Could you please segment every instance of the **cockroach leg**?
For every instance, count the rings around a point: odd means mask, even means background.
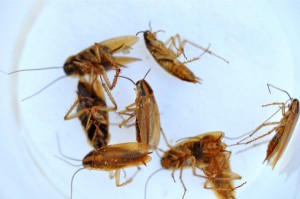
[[[180,44],[180,48],[184,48],[184,47],[186,44],[187,43],[191,45],[204,51],[204,53],[207,53],[216,57],[226,62],[227,63],[228,63],[230,62],[220,56],[216,54],[209,50],[210,44],[209,44],[208,48],[204,48],[204,47],[197,44],[188,40],[183,40]],[[201,54],[199,58],[203,55]]]
[[[268,132],[262,135],[251,140],[247,142],[243,142],[245,139],[242,140],[237,143],[237,145],[241,144],[245,144],[246,145],[253,142],[266,136],[272,133],[272,132],[277,130],[278,128],[278,126],[275,127]],[[261,126],[266,126],[271,125],[280,124],[280,122],[271,122],[269,123],[264,124]]]
[[[180,169],[180,174],[179,178],[184,189],[184,192],[182,198],[183,199],[186,193],[187,189],[184,183],[182,178],[183,168]]]
[[[166,143],[168,147],[173,149],[172,145],[170,145],[163,130],[161,127],[161,132]]]
[[[134,117],[135,117],[135,113],[130,114],[132,115],[128,115],[130,116],[119,125],[119,128],[123,127],[126,123]]]
[[[282,110],[282,115],[285,116],[286,110],[285,112],[286,105],[285,107],[285,103],[281,102],[275,102],[273,103],[262,105],[262,107],[273,106],[273,105],[278,106],[276,105],[280,106],[280,107]]]
[[[111,110],[117,110],[117,105],[109,89],[108,90],[106,83],[105,85],[102,79],[100,75],[100,77],[102,86],[105,90],[107,94],[114,106]]]
[[[243,144],[243,140],[244,141],[249,138],[251,137],[256,133],[262,128],[266,126],[275,125],[281,124],[281,122],[266,122],[268,123],[264,123],[262,124],[258,127],[248,136],[238,142],[236,142],[238,143],[233,145]],[[275,129],[276,131],[276,127],[272,129],[271,131],[272,133]],[[271,133],[266,133],[269,134]],[[256,138],[255,140],[257,140]],[[231,144],[230,146],[232,146]]]

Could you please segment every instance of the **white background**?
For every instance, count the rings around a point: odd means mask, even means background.
[[[139,31],[148,29],[151,20],[153,30],[165,30],[157,36],[165,41],[169,36],[179,33],[183,37],[206,47],[211,42],[211,50],[229,60],[228,64],[212,56],[206,55],[200,60],[187,66],[204,81],[201,85],[183,82],[171,76],[158,66],[145,48],[142,38],[138,44],[134,46],[130,56],[142,58],[143,62],[132,64],[121,73],[135,80],[141,79],[150,67],[151,71],[146,79],[151,85],[155,93],[161,114],[161,122],[170,142],[175,143],[178,139],[210,131],[221,130],[229,137],[237,136],[254,129],[276,110],[275,106],[261,109],[262,104],[285,101],[287,96],[275,90],[270,95],[265,84],[270,83],[286,90],[294,97],[300,96],[298,76],[300,61],[298,54],[300,43],[299,15],[300,3],[296,1],[242,1],[171,1],[105,1],[84,3],[71,1],[59,3],[55,2],[44,2],[0,1],[0,23],[1,27],[0,48],[0,70],[9,71],[25,68],[36,68],[54,66],[62,66],[67,57],[97,42],[117,36],[133,34]],[[59,136],[65,153],[80,159],[91,150],[85,139],[83,131],[78,119],[63,122],[63,116],[76,98],[77,78],[66,78],[58,82],[34,98],[21,102],[21,99],[35,92],[57,77],[63,75],[63,71],[58,69],[7,76],[0,73],[1,100],[0,107],[0,145],[1,163],[0,198],[68,198],[70,194],[70,179],[76,169],[53,157],[59,154],[57,149],[56,132]],[[297,150],[296,146],[300,136],[297,128],[285,156],[273,172],[267,164],[262,165],[267,145],[263,145],[238,155],[233,153],[231,163],[233,171],[241,175],[244,179],[235,181],[236,186],[247,180],[246,185],[236,191],[237,197],[243,199],[258,198],[299,198],[300,194],[296,195],[299,184]],[[153,154],[153,160],[139,174],[129,186],[117,188],[106,172],[92,171],[83,171],[75,177],[73,198],[143,198],[145,182],[149,175],[160,167],[159,159]],[[148,198],[181,198],[183,190],[178,179],[174,184],[169,171],[162,171],[151,179],[148,188]],[[184,198],[214,198],[213,192],[203,189],[204,180],[192,176],[188,168],[184,173],[183,179],[188,190]],[[132,83],[120,79],[113,93],[120,109],[133,102],[135,96]],[[110,130],[112,136],[111,143],[134,141],[134,129],[121,129],[113,125]],[[186,55],[193,57],[202,52],[187,45]],[[121,121],[117,114],[111,113],[110,118],[112,123]],[[159,147],[166,149],[163,139]],[[129,169],[127,175],[135,171]],[[238,148],[227,148],[234,151]],[[225,139],[225,143],[233,143]],[[281,162],[287,163],[285,168]]]

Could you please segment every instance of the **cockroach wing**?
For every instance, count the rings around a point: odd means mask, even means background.
[[[291,137],[293,133],[299,117],[299,113],[296,113],[290,112],[290,114],[286,122],[286,126],[285,126],[283,134],[281,139],[278,145],[274,150],[267,160],[268,160],[268,162],[272,167],[273,170],[278,161],[284,152],[286,147],[288,144]]]
[[[133,45],[138,41],[138,37],[136,36],[129,35],[125,36],[122,36],[113,38],[100,42],[100,44],[107,47],[114,53],[120,52],[125,50],[132,46]]]
[[[126,67],[126,64],[128,64],[132,62],[139,61],[141,61],[141,59],[132,57],[125,57],[119,56],[115,56],[114,59],[115,62],[120,66]]]

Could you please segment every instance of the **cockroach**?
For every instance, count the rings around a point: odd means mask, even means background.
[[[160,139],[160,116],[159,111],[154,95],[154,93],[150,85],[146,82],[145,78],[150,70],[149,70],[143,79],[136,82],[135,84],[133,80],[123,76],[119,76],[130,80],[136,87],[136,97],[135,102],[127,106],[125,110],[118,112],[121,114],[128,115],[130,116],[119,125],[120,128],[125,125],[128,121],[134,117],[136,117],[135,123],[136,131],[136,141],[147,144],[153,147],[157,147]]]
[[[120,72],[120,67],[123,67],[127,64],[135,61],[139,61],[140,59],[131,57],[119,56],[113,55],[119,52],[126,52],[138,41],[138,37],[129,35],[127,36],[122,36],[113,38],[97,43],[90,47],[76,54],[69,57],[64,64],[63,68],[66,75],[67,76],[82,76],[86,74],[90,75],[90,82],[94,82],[99,76],[101,81],[101,82],[110,99],[115,106],[115,111],[117,106],[109,90],[113,89],[117,82],[117,78]],[[50,67],[46,68],[28,69],[23,69],[9,73],[9,75],[15,73],[25,71],[32,71],[48,69],[55,69],[63,67]],[[116,74],[114,78],[112,85],[107,76],[106,71],[110,70],[116,70]],[[55,82],[61,79],[66,76],[63,76],[57,79],[49,84],[39,91],[23,100],[27,99],[36,95]]]
[[[162,30],[154,32],[151,31],[151,25],[149,30],[141,31],[136,34],[143,33],[145,44],[148,50],[159,65],[169,73],[174,76],[184,81],[195,83],[200,83],[200,78],[196,77],[192,71],[184,65],[199,59],[206,53],[213,55],[223,60],[228,63],[228,61],[222,58],[211,51],[210,52],[209,48],[205,48],[187,40],[181,40],[178,34],[169,38],[166,43],[164,43],[156,38],[156,34]],[[201,55],[192,59],[182,62],[177,59],[183,54],[185,58],[184,47],[187,42],[191,45],[204,51]],[[176,44],[176,40],[177,42],[179,44]]]
[[[66,120],[72,119],[78,116],[84,128],[88,138],[90,144],[96,149],[107,145],[110,138],[108,130],[109,120],[107,111],[113,110],[113,108],[107,107],[102,87],[97,80],[91,84],[86,81],[84,77],[81,77],[78,86],[78,90],[77,92],[78,98],[68,111],[64,118]],[[71,115],[72,110],[77,106],[77,111],[75,114]]]
[[[282,116],[283,116],[281,120],[277,122],[270,122],[266,121],[255,129],[250,135],[233,145],[248,144],[264,137],[270,134],[275,131],[276,133],[269,143],[268,145],[266,157],[264,161],[268,161],[268,162],[272,167],[273,170],[276,164],[281,157],[285,150],[293,133],[299,117],[299,100],[291,97],[288,92],[272,85],[271,84],[267,84],[270,93],[270,87],[272,87],[287,94],[289,98],[290,104],[286,107],[287,104],[283,102],[277,103],[279,102],[263,105],[263,107],[274,105],[280,107],[282,111]],[[249,141],[245,141],[258,132],[261,129],[266,126],[274,126],[270,131]],[[288,109],[286,112],[286,108]]]
[[[94,170],[108,171],[111,179],[115,177],[116,186],[123,186],[131,182],[136,174],[140,170],[139,166],[143,164],[144,165],[151,161],[150,153],[152,153],[150,147],[146,144],[135,142],[127,142],[129,143],[124,143],[112,145],[104,146],[90,152],[83,158],[82,162],[83,168],[76,171],[72,177],[71,184],[71,199],[72,197],[72,193],[73,181],[74,177],[79,171],[83,169]],[[137,172],[131,177],[124,182],[120,184],[120,171],[124,169],[130,167],[138,167]]]
[[[236,174],[232,173],[229,166],[229,159],[231,152],[226,150],[226,144],[220,141],[224,137],[224,133],[220,131],[210,132],[198,135],[198,136],[187,138],[172,147],[168,142],[163,131],[162,132],[163,136],[170,150],[164,152],[161,161],[162,168],[172,170],[172,177],[175,182],[174,176],[175,170],[180,170],[180,174],[179,178],[184,189],[184,192],[182,197],[183,199],[187,190],[182,179],[183,168],[191,168],[193,175],[207,180],[203,188],[212,189],[216,192],[230,192],[231,197],[222,197],[218,195],[219,199],[228,199],[234,197],[234,193],[233,190],[238,187],[233,187],[233,180],[242,178]],[[205,175],[200,175],[196,173],[196,169],[202,170]]]
[[[235,195],[234,190],[244,185],[247,182],[245,182],[238,186],[234,187],[233,180],[240,180],[241,176],[237,174],[232,172],[230,166],[229,162],[231,153],[226,153],[222,152],[210,157],[206,163],[205,161],[205,165],[202,169],[204,173],[208,178],[213,180],[206,180],[204,187],[206,189],[212,189],[216,195],[218,199],[235,199]]]

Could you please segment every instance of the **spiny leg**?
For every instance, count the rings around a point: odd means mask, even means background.
[[[111,110],[117,110],[117,105],[111,93],[106,84],[108,83],[105,84],[102,79],[102,75],[101,74],[100,78],[102,86],[106,92],[114,106],[114,107],[111,108]]]
[[[182,53],[185,58],[186,59],[187,59],[186,54],[185,56],[183,45],[181,45],[182,41],[181,42],[180,36],[181,35],[177,34],[176,35],[171,37],[165,42],[165,46],[169,49],[172,50],[173,46],[177,51],[176,54],[176,57],[179,57]],[[179,47],[176,46],[176,39],[179,45]]]
[[[227,63],[228,63],[230,62],[220,56],[216,54],[209,50],[207,49],[209,48],[204,48],[204,47],[197,44],[188,40],[183,40],[180,44],[180,48],[184,48],[184,47],[186,44],[187,43],[191,45],[204,51],[204,52],[208,52],[207,53],[216,57],[226,62]],[[210,44],[209,45],[210,47]]]
[[[121,128],[129,121],[134,117],[135,117],[135,113],[130,114],[132,115],[128,115],[130,116],[119,125],[119,128]]]
[[[278,125],[282,123],[280,122],[266,122],[268,123],[264,123],[259,126],[248,136],[238,142],[236,142],[238,143],[233,145],[236,145],[251,137],[256,133],[262,128],[266,126],[273,125]]]
[[[85,99],[86,99],[90,100],[91,98],[79,96],[78,98],[73,104],[68,111],[64,117],[64,120],[68,120],[78,117],[87,112],[89,112],[89,108],[85,108],[72,115],[71,114],[71,113],[77,105],[78,103],[79,105],[79,102]]]
[[[263,105],[261,106],[264,107],[276,105],[277,107],[277,105],[281,107],[282,111],[282,115],[285,116],[286,111],[285,110],[285,103],[281,102],[276,102],[272,103]]]
[[[270,134],[274,131],[277,130],[278,127],[277,126],[275,127],[268,132],[256,138],[254,138],[254,139],[247,142],[238,142],[237,145],[243,144],[248,145],[246,144],[252,143],[252,142],[262,138]]]

